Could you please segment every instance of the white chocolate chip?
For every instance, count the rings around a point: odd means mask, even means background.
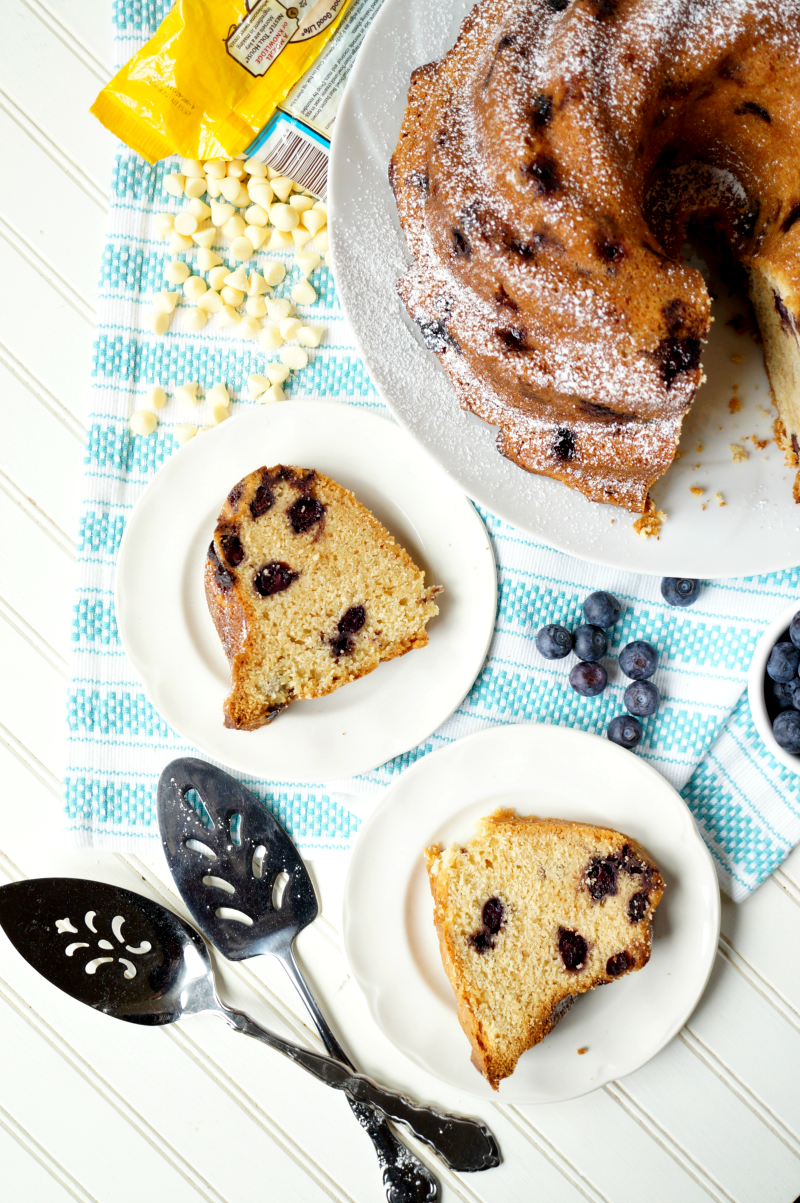
[[[220,195],[220,183],[219,179],[212,176],[206,176],[206,188],[207,194],[210,198],[215,199]]]
[[[266,178],[266,165],[258,159],[252,157],[244,161],[244,170],[252,177],[262,177]]]
[[[179,285],[183,284],[189,277],[191,273],[189,266],[183,261],[175,259],[166,265],[165,270],[165,277],[170,284]]]
[[[249,339],[254,339],[258,337],[261,331],[261,324],[259,320],[253,317],[248,316],[241,319],[239,326],[237,331],[242,338]]]
[[[195,198],[190,201],[188,208],[189,212],[199,221],[204,221],[210,219],[211,215],[211,207],[199,198]]]
[[[149,400],[153,410],[160,411],[165,405],[167,401],[167,396],[165,390],[159,386],[154,386],[149,393]]]
[[[326,203],[318,200],[316,200],[312,207],[313,209],[321,212],[327,216],[328,212],[327,205]]]
[[[199,389],[199,382],[195,381],[189,381],[177,386],[173,395],[175,400],[185,404],[196,405],[198,400],[197,394]]]
[[[265,371],[267,377],[270,383],[275,384],[283,384],[290,375],[290,368],[282,364],[275,363],[271,363],[266,366]]]
[[[245,221],[237,214],[226,221],[222,228],[222,233],[224,237],[232,240],[243,236],[245,227]]]
[[[230,417],[230,411],[227,405],[220,403],[214,405],[211,410],[211,421],[215,426]]]
[[[297,318],[289,316],[282,319],[279,323],[279,330],[284,341],[291,341],[296,338],[303,324]]]
[[[251,272],[247,280],[247,290],[248,296],[261,296],[267,293],[267,285],[262,275],[257,272]]]
[[[173,313],[176,305],[180,297],[179,293],[175,292],[161,291],[153,295],[153,307],[156,312],[169,314]]]
[[[225,306],[237,307],[241,305],[245,299],[245,295],[244,291],[226,285],[221,289],[220,294]]]
[[[181,197],[184,195],[185,175],[175,173],[168,175],[163,178],[163,186],[165,191],[170,195],[174,197]]]
[[[166,212],[155,215],[154,220],[154,227],[157,236],[162,239],[166,239],[172,231],[174,226],[174,215]]]
[[[212,201],[211,208],[211,220],[214,226],[219,227],[224,226],[227,221],[235,215],[235,210],[231,205],[215,201]]]
[[[271,178],[270,182],[273,190],[281,202],[286,202],[295,185],[291,179],[281,176],[276,176]]]
[[[208,270],[208,278],[209,288],[217,291],[221,290],[224,286],[226,276],[229,274],[227,266],[223,263]]]
[[[236,308],[230,305],[225,304],[219,312],[216,324],[220,327],[234,326],[239,324],[242,319]]]
[[[293,312],[293,306],[291,301],[287,298],[267,300],[267,309],[269,317],[273,320],[278,322],[290,316]]]
[[[303,348],[296,346],[282,348],[280,352],[280,359],[283,364],[294,370],[299,370],[305,367],[308,362],[308,356]]]
[[[259,396],[260,403],[272,403],[281,401],[285,399],[285,394],[281,384],[273,384]]]
[[[164,312],[153,312],[145,314],[144,318],[145,322],[152,332],[157,335],[164,335],[169,328],[170,324],[170,315]]]
[[[200,198],[206,191],[206,182],[205,175],[202,179],[196,177],[187,179],[184,187],[185,195],[190,198]]]
[[[320,257],[317,253],[308,251],[301,251],[295,254],[295,262],[302,273],[308,279],[319,265],[321,261]]]
[[[237,196],[241,187],[240,179],[229,176],[220,181],[220,189],[221,193],[229,203],[234,204]]]
[[[257,204],[252,204],[245,210],[244,217],[249,224],[262,227],[266,227],[269,222],[269,216],[268,211]]]
[[[287,204],[276,203],[271,206],[269,212],[269,218],[272,223],[279,231],[288,232],[297,227],[300,221],[300,216],[296,210]]]
[[[183,286],[183,291],[186,298],[191,304],[196,304],[199,299],[207,290],[207,286],[206,282],[202,277],[196,276],[190,276],[185,282]]]
[[[281,251],[293,247],[293,242],[290,234],[279,230],[277,228],[273,228],[270,233],[270,237],[264,249],[268,251]]]
[[[317,250],[323,253],[329,251],[329,242],[327,229],[323,229],[316,235],[314,240]]]
[[[305,279],[296,283],[292,288],[291,295],[296,304],[305,305],[310,305],[317,301],[317,292],[309,282]]]
[[[202,248],[197,252],[196,263],[199,270],[209,272],[212,268],[224,264],[221,256],[209,248]]]
[[[220,312],[223,307],[223,302],[220,296],[219,292],[210,289],[201,296],[197,302],[197,306],[209,315]]]
[[[270,385],[270,380],[261,375],[253,374],[248,377],[248,390],[250,398],[254,400],[264,392]]]
[[[240,237],[235,237],[232,241],[229,250],[231,257],[240,262],[245,261],[253,257],[254,251],[253,245],[248,238],[243,235]]]
[[[262,271],[265,282],[272,287],[278,285],[284,278],[286,274],[286,268],[284,264],[278,261],[267,261],[262,266]]]
[[[290,197],[288,203],[301,214],[313,207],[313,199],[308,196],[296,194]]]
[[[277,327],[273,326],[263,327],[259,335],[259,343],[263,350],[268,353],[272,353],[282,346],[283,340]]]
[[[205,169],[202,161],[181,158],[180,163],[181,172],[187,177],[201,178],[205,178]]]
[[[315,348],[319,346],[322,339],[325,333],[325,327],[320,327],[302,326],[296,337],[301,345]]]
[[[291,231],[292,241],[297,249],[301,249],[305,244],[311,240],[312,236],[310,232],[301,226],[299,226]]]
[[[327,216],[318,209],[312,208],[302,214],[301,221],[303,225],[312,235],[316,235],[327,225]]]
[[[211,405],[222,404],[229,407],[231,401],[225,382],[218,382],[206,393],[206,398]]]
[[[206,161],[204,164],[205,173],[207,177],[221,179],[225,177],[227,169],[227,162],[220,159]]]
[[[248,288],[248,276],[244,266],[239,266],[235,271],[228,273],[225,278],[225,283],[231,287],[245,292]]]
[[[227,176],[231,178],[242,179],[246,171],[245,165],[245,161],[237,158],[232,160],[227,163]]]
[[[180,447],[182,446],[197,434],[198,429],[196,425],[186,424],[179,424],[172,427],[171,432],[173,437]]]
[[[249,240],[256,252],[267,239],[269,232],[268,228],[250,225],[246,225],[243,236]]]
[[[268,166],[267,167],[267,179],[270,181],[277,178],[283,178],[280,172]]]
[[[215,227],[211,226],[210,227],[201,229],[195,232],[192,236],[192,240],[195,244],[204,249],[209,249],[216,240],[218,236],[218,232]]]
[[[239,191],[234,198],[232,203],[239,208],[244,209],[250,206],[251,200],[247,189],[244,185],[240,183]]]
[[[265,301],[263,296],[252,296],[247,299],[245,303],[245,311],[248,315],[253,317],[262,318],[267,315],[267,310]]]
[[[189,251],[194,249],[194,244],[191,237],[182,235],[174,230],[169,237],[169,247],[170,253],[175,254]]]
[[[142,409],[134,412],[131,416],[129,422],[130,429],[134,435],[145,437],[153,433],[158,424],[158,419],[155,413],[149,410]]]
[[[268,210],[274,200],[274,192],[271,186],[266,180],[267,179],[251,181],[248,187],[248,193],[251,200],[265,210]]]
[[[208,314],[204,309],[198,308],[192,308],[183,311],[183,325],[185,329],[192,332],[196,332],[204,328],[208,320]]]
[[[198,229],[198,219],[188,211],[184,211],[176,215],[174,222],[174,229],[180,234],[189,237]]]

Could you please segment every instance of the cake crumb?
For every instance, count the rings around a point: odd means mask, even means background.
[[[729,450],[731,451],[734,463],[738,463],[747,461],[749,457],[748,452],[739,444],[731,443],[729,446]]]
[[[702,487],[694,486],[689,489],[690,493],[696,496],[701,496],[705,490]]]
[[[702,453],[704,446],[702,442],[698,442],[697,446],[696,447],[696,453]]]
[[[721,507],[727,504],[725,501],[721,492],[715,493],[715,498]]]
[[[633,528],[641,538],[659,537],[663,523],[667,516],[665,512],[657,508],[652,499],[648,498],[646,512],[633,523]]]
[[[756,406],[757,410],[760,414],[766,418],[770,419],[773,417],[773,413],[761,406]]]
[[[584,1055],[588,1050],[588,1049],[586,1046],[579,1048],[578,1049],[577,1051],[578,1055]]]
[[[751,436],[752,441],[757,449],[762,450],[764,449],[769,441],[768,439],[759,439],[755,434]]]
[[[728,406],[731,413],[735,413],[740,412],[741,408],[741,399],[737,396],[733,396],[729,401]]]
[[[730,358],[731,362],[737,364],[741,364],[743,361],[743,356],[738,352],[731,355]]]
[[[705,503],[703,503],[702,507],[701,507],[704,512],[706,509],[707,508]]]

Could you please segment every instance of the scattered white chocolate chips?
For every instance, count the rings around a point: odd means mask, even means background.
[[[133,412],[129,421],[129,425],[131,430],[134,435],[145,437],[153,433],[158,424],[158,418],[156,414],[150,410],[142,409]]]

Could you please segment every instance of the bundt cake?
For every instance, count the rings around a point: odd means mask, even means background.
[[[439,610],[433,600],[440,587],[425,587],[424,573],[353,494],[315,470],[280,465],[256,470],[235,485],[226,498],[205,561],[206,602],[231,667],[231,692],[224,705],[225,726],[250,731],[271,722],[292,700],[318,698],[372,671],[381,663],[427,644],[426,624]]]
[[[498,428],[497,449],[529,471],[556,477],[594,500],[646,512],[649,489],[673,461],[684,416],[701,380],[700,352],[710,326],[710,297],[700,273],[678,258],[687,220],[694,214],[714,223],[747,273],[786,451],[798,453],[800,414],[800,0],[512,0],[507,4],[479,0],[444,58],[415,70],[390,175],[403,230],[415,261],[399,281],[398,290],[429,349],[439,355],[462,405]]]
[[[459,1020],[472,1045],[472,1062],[493,1087],[512,1073],[522,1053],[544,1039],[580,994],[643,967],[650,958],[653,915],[665,889],[659,870],[638,843],[613,830],[568,821],[519,816],[512,810],[499,810],[478,822],[476,837],[465,846],[431,847],[425,853],[434,905],[434,917],[444,966],[456,996]]]

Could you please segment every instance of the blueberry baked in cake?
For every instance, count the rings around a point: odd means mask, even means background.
[[[459,1020],[472,1046],[472,1062],[494,1089],[513,1072],[521,1054],[544,1039],[582,993],[643,968],[650,958],[653,916],[666,886],[656,865],[640,845],[619,832],[582,823],[519,816],[512,810],[499,810],[478,822],[476,837],[465,845],[433,846],[425,851],[442,962],[456,996]]]
[[[711,320],[709,291],[699,271],[680,258],[686,224],[693,216],[716,227],[747,274],[778,418],[776,435],[796,467],[800,443],[800,214],[798,88],[800,73],[800,0],[479,0],[462,25],[456,43],[439,61],[420,66],[411,77],[407,108],[389,172],[400,220],[413,261],[399,280],[398,291],[426,346],[440,358],[462,406],[498,428],[497,449],[525,469],[559,479],[590,499],[645,513],[650,488],[675,458],[682,422],[702,379],[701,354]]]
[[[279,465],[259,468],[235,484],[225,501],[205,561],[205,591],[209,610],[231,666],[231,692],[224,705],[225,726],[250,731],[269,723],[294,700],[319,698],[372,671],[381,663],[427,645],[426,623],[439,612],[434,600],[441,587],[425,585],[423,571],[353,494],[322,473],[299,467]]]

